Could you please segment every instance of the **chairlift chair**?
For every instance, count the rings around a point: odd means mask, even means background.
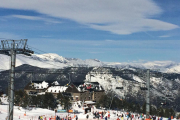
[[[116,87],[116,89],[123,89],[123,87]]]
[[[146,83],[141,83],[140,89],[143,90],[148,90],[146,85],[144,84]]]
[[[168,94],[165,96],[169,98],[170,97],[172,97],[172,95]]]
[[[147,87],[140,87],[141,90],[148,90]]]
[[[166,92],[166,96],[167,98],[171,98],[172,96],[172,95],[168,89]]]

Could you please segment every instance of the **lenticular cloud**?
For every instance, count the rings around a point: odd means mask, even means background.
[[[112,33],[119,34],[130,34],[135,32],[148,31],[173,30],[172,29],[178,28],[178,26],[173,24],[154,19],[150,19],[155,15],[157,15],[162,13],[163,12],[160,7],[159,7],[151,0],[89,0],[67,0],[55,0],[51,1],[47,0],[39,0],[23,1],[25,0],[12,1],[8,0],[4,1],[0,0],[1,2],[0,7],[7,8],[25,10],[32,10],[42,14],[44,14],[52,17],[69,19],[70,20],[86,25],[91,28],[99,30],[108,31]]]

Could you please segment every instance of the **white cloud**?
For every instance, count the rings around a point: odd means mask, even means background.
[[[54,17],[60,18],[64,18],[72,20],[77,22],[81,24],[85,24],[91,28],[101,30],[108,31],[117,34],[130,34],[135,32],[148,31],[173,30],[171,29],[179,28],[179,26],[169,23],[158,20],[152,19],[150,19],[154,16],[161,14],[163,11],[151,0],[63,0],[52,0],[54,1],[48,0],[31,0],[27,1],[23,0],[14,1],[10,0],[0,0],[1,4],[0,3],[0,7],[16,9],[31,10]],[[26,17],[26,19],[35,19],[30,17]]]
[[[101,54],[105,52],[103,52],[88,52],[91,54]]]
[[[14,39],[20,39],[22,37],[20,36],[12,33],[4,32],[0,32],[0,38],[1,40]]]
[[[51,19],[42,17],[34,16],[20,15],[9,15],[11,16],[6,16],[4,17],[9,18],[13,17],[22,19],[33,20],[39,20],[44,21],[48,23],[60,23],[62,22]]]
[[[168,35],[163,35],[161,36],[158,37],[164,38],[171,37]]]

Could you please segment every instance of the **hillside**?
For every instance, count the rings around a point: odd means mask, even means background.
[[[48,69],[36,67],[28,65],[23,65],[16,68],[15,81],[15,89],[23,89],[31,80],[40,81],[57,81],[62,85],[66,85],[69,81],[74,82],[91,81],[95,82],[99,82],[104,88],[106,92],[110,92],[116,95],[120,98],[125,98],[131,100],[135,100],[142,104],[144,103],[145,99],[145,91],[143,91],[139,88],[142,86],[142,83],[146,83],[146,70],[140,69],[120,69],[108,67],[69,67],[62,69]],[[161,102],[165,102],[169,104],[170,105],[166,107],[175,107],[175,105],[179,104],[180,98],[180,92],[179,94],[180,88],[180,74],[174,73],[164,73],[155,71],[151,71],[150,80],[151,103],[160,106]],[[9,77],[9,71],[2,71],[0,74],[0,86],[1,84],[3,90],[6,91],[7,89]],[[123,87],[123,89],[121,90],[116,89],[116,87]],[[179,107],[176,108],[179,109]]]

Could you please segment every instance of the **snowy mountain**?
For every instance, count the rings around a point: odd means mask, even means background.
[[[42,68],[52,68],[59,69],[67,67],[91,67],[100,66],[104,66],[104,63],[98,60],[94,59],[89,59],[85,60],[69,58],[65,58],[56,54],[48,53],[50,54],[44,54],[38,55],[34,54],[31,56],[19,55],[19,53],[16,57],[16,66],[19,66],[24,64],[28,64],[32,66],[36,66]],[[10,58],[9,56],[0,54],[0,70],[6,70],[10,68]]]
[[[178,63],[171,61],[148,61],[146,62],[141,62],[125,63],[106,63],[107,66],[115,67],[120,68],[131,69],[135,68],[146,69],[150,69],[159,71],[167,73],[180,73],[180,63]]]
[[[143,103],[145,99],[145,92],[140,89],[141,86],[146,83],[146,69],[156,70],[155,72],[151,71],[150,79],[151,93],[151,101],[157,105],[161,102],[166,100],[173,106],[180,103],[180,92],[179,94],[180,88],[180,63],[176,63],[171,61],[167,61],[139,62],[128,63],[102,62],[96,59],[91,59],[83,60],[76,58],[65,58],[56,54],[48,54],[36,55],[29,56],[19,55],[16,56],[16,69],[14,69],[18,71],[15,76],[15,89],[23,89],[31,80],[48,81],[58,81],[62,85],[66,85],[69,81],[74,82],[81,82],[86,81],[99,82],[102,87],[108,92],[112,92],[112,93],[120,98],[125,98],[123,97],[134,99],[138,99],[139,103]],[[10,69],[10,57],[5,55],[0,54],[0,85],[3,91],[6,91],[8,85],[9,75],[9,71],[4,71]],[[122,87],[122,90],[115,88],[117,87]],[[32,73],[26,73],[26,71],[32,71]],[[171,97],[167,97],[168,94]],[[180,109],[179,107],[176,109]]]
[[[105,89],[106,92],[111,92],[113,96],[114,95],[118,96],[121,100],[121,98],[132,99],[136,100],[140,103],[142,103],[145,101],[146,91],[140,89],[146,84],[147,75],[146,70],[138,69],[131,70],[127,69],[121,70],[123,69],[121,69],[97,67],[92,69],[86,76],[86,81],[97,82],[99,82],[101,86]],[[165,107],[169,107],[176,106],[176,104],[179,104],[180,94],[179,89],[180,91],[180,76],[179,74],[171,73],[165,73],[154,71],[150,71],[150,98],[151,103],[157,106],[160,106],[162,102],[163,103],[169,104]],[[117,89],[117,87],[123,88],[121,89]],[[180,107],[177,107],[178,110],[180,110]]]
[[[136,68],[145,69],[154,69],[158,70],[162,72],[173,73],[180,73],[180,63],[178,63],[170,61],[162,61],[142,62],[125,63],[109,62],[102,62],[96,59],[91,59],[83,60],[76,58],[65,58],[56,54],[50,53],[46,54],[42,54],[40,55],[34,54],[31,56],[19,55],[19,53],[16,57],[16,66],[19,66],[24,64],[28,64],[32,66],[36,66],[42,68],[50,68],[61,69],[67,67],[109,67],[125,69],[132,69]],[[0,54],[0,70],[6,70],[10,68],[10,57],[5,55]]]
[[[144,84],[146,83],[146,74],[147,76],[146,70],[137,68],[125,69],[120,68],[104,67],[67,67],[63,69],[54,69],[40,68],[36,67],[25,64],[20,66],[16,67],[17,73],[16,71],[15,78],[15,89],[24,89],[24,88],[31,80],[34,81],[47,81],[51,82],[58,81],[61,86],[65,85],[70,82],[81,82],[85,81],[98,82],[103,87],[106,92],[112,92],[112,93],[120,98],[126,98],[124,97],[131,99],[138,100],[139,103],[143,103],[145,100],[145,94],[146,92],[141,90],[140,87]],[[160,102],[164,102],[165,100],[171,104],[171,106],[173,106],[177,104],[180,104],[180,74],[174,73],[164,73],[156,71],[150,71],[150,87],[151,101],[153,104],[160,105]],[[9,76],[9,71],[3,71],[1,72],[0,73],[0,86],[2,86],[3,91],[6,92],[8,84]],[[121,87],[124,89],[116,89],[116,87]],[[180,110],[179,106],[177,109],[179,109]]]

